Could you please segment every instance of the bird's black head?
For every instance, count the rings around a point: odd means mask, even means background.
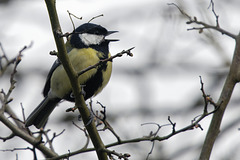
[[[78,48],[84,48],[91,47],[95,48],[95,47],[99,48],[100,46],[103,47],[107,47],[108,50],[108,45],[110,41],[117,41],[115,40],[111,40],[105,39],[105,37],[113,33],[118,32],[116,31],[109,31],[103,27],[99,25],[91,23],[87,23],[83,24],[74,30],[73,34],[70,39],[70,43],[73,47]]]

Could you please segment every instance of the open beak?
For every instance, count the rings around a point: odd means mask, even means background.
[[[114,33],[119,32],[117,31],[108,31],[106,36],[107,36]]]
[[[105,36],[108,36],[114,33],[119,32],[117,31],[108,31],[107,35]],[[119,39],[106,39],[109,41],[119,41]]]

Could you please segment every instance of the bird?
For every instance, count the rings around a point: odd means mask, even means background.
[[[106,39],[107,36],[114,33],[119,31],[109,31],[105,28],[100,25],[92,23],[84,23],[75,29],[69,37],[65,45],[67,50],[67,54],[76,72],[79,72],[84,69],[99,62],[101,60],[109,58],[111,55],[109,51],[109,43],[113,41],[119,41],[116,39]],[[41,102],[32,112],[28,117],[25,122],[25,126],[28,127],[32,125],[39,129],[45,126],[47,122],[48,118],[54,109],[61,100],[66,100],[71,102],[75,102],[75,98],[72,92],[71,85],[68,77],[66,72],[63,67],[60,60],[58,58],[53,64],[48,74],[43,90],[43,94],[44,98]],[[102,91],[109,81],[111,75],[112,69],[112,61],[108,61],[105,63],[101,64],[96,68],[89,70],[78,77],[78,82],[83,88],[83,96],[85,100],[95,96]]]

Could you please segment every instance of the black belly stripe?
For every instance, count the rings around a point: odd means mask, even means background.
[[[99,88],[101,88],[103,81],[103,69],[99,68],[94,76],[93,76],[87,81],[85,85],[86,85],[83,89],[85,92],[84,99],[86,100],[91,97],[96,93]]]
[[[103,81],[103,72],[106,71],[107,67],[107,63],[105,63],[98,67],[96,74],[92,76],[92,77],[88,79],[86,83],[84,84],[83,89],[85,93],[84,98],[86,100],[93,96],[98,90],[100,88],[101,88]],[[66,100],[74,102],[75,100],[74,95],[73,97],[72,92],[68,94],[63,98]],[[81,79],[81,76],[80,77]]]

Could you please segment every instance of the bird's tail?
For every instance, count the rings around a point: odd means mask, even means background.
[[[27,127],[31,125],[33,125],[37,128],[39,129],[39,128],[43,127],[46,123],[49,116],[52,112],[56,106],[57,104],[61,99],[57,98],[51,99],[46,96],[42,102],[38,105],[34,111],[30,114],[25,123],[26,128]]]

